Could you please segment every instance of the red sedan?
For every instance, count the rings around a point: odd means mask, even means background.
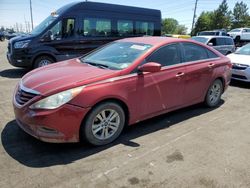
[[[109,44],[83,57],[65,61],[31,71],[22,78],[16,88],[13,99],[14,110],[17,123],[24,131],[41,140],[48,142],[77,142],[83,139],[94,145],[102,145],[114,141],[121,133],[126,124],[130,125],[158,115],[194,104],[203,102],[210,107],[218,106],[222,94],[228,86],[231,74],[230,72],[231,64],[229,59],[211,48],[193,41],[163,37],[138,37],[119,40]]]

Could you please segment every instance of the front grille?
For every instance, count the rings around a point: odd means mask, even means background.
[[[233,64],[232,69],[240,70],[244,70],[249,66],[247,65],[237,64]]]
[[[245,76],[232,74],[232,78],[244,79],[247,80],[247,78]]]
[[[17,103],[17,104],[22,105],[23,105],[29,101],[36,96],[38,95],[36,94],[25,91],[19,87],[15,95],[15,99]]]

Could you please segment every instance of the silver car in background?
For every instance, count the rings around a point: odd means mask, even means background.
[[[227,36],[195,36],[190,39],[203,43],[212,47],[218,51],[225,55],[227,55],[231,53],[235,52],[235,46],[234,42],[232,38]]]
[[[228,55],[227,57],[230,58],[231,61],[233,66],[232,67],[232,79],[238,80],[246,82],[250,82],[250,43],[238,49],[237,50],[236,52]]]

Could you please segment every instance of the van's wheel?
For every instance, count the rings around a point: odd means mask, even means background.
[[[116,103],[112,102],[105,102],[100,104],[93,108],[91,112],[88,115],[86,119],[83,123],[81,127],[81,133],[80,133],[84,140],[85,140],[94,145],[104,145],[110,143],[116,139],[121,133],[124,127],[125,121],[125,115],[124,111],[121,106]]]
[[[36,59],[34,63],[33,68],[37,68],[41,67],[54,63],[54,61],[51,57],[47,56],[40,56],[37,58]]]
[[[209,107],[214,107],[218,106],[219,103],[221,99],[221,96],[223,92],[223,85],[221,81],[222,80],[216,79],[209,88],[207,92],[205,100],[205,104]]]
[[[3,37],[1,37],[0,40],[3,41],[6,39]]]
[[[232,53],[232,52],[229,51],[225,54],[228,55]]]

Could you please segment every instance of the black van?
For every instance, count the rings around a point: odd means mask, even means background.
[[[8,48],[7,57],[9,61],[13,66],[35,68],[40,67],[55,62],[80,56],[100,46],[112,41],[122,38],[148,35],[153,36],[159,36],[161,33],[161,13],[159,10],[140,8],[128,6],[90,2],[79,2],[66,5],[54,12],[42,22],[28,35],[13,38],[9,41]]]

